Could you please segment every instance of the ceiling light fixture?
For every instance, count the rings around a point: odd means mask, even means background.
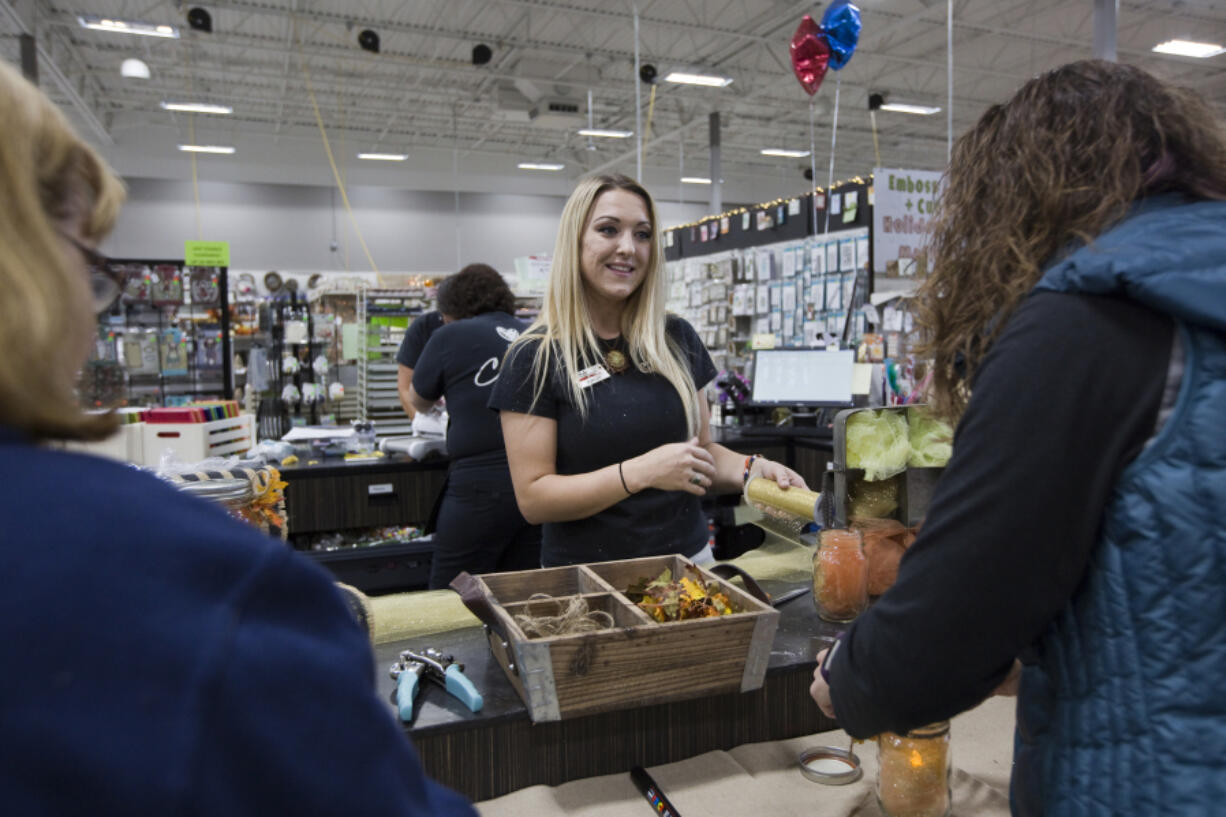
[[[168,102],[164,101],[159,104],[163,110],[197,113],[225,115],[232,114],[233,110],[231,106],[205,103],[177,102]]]
[[[234,154],[236,149],[232,146],[199,145],[181,144],[177,146],[180,151],[198,153],[221,154]]]
[[[129,58],[122,61],[120,72],[122,77],[128,78],[149,79],[151,75],[148,65],[141,60],[134,58]]]
[[[583,136],[609,138],[628,138],[633,135],[633,131],[629,130],[592,128],[584,128],[577,131],[578,135]]]
[[[1158,44],[1151,51],[1164,54],[1200,58],[1207,58],[1226,53],[1226,48],[1218,44],[1198,42],[1178,39],[1174,39]]]
[[[361,152],[357,154],[357,158],[365,160],[388,161],[403,161],[407,159],[408,154],[379,153],[373,152]]]
[[[166,38],[179,38],[179,32],[177,27],[163,24],[156,24],[132,21],[127,21],[101,17],[96,15],[77,15],[78,22],[82,27],[93,30]]]
[[[941,111],[940,107],[927,106],[915,104],[888,102],[880,105],[880,110],[887,111],[920,115],[932,115]]]
[[[694,184],[702,184],[707,185],[711,184],[711,179],[704,177],[687,177],[681,177],[680,181],[683,183]]]
[[[672,71],[662,78],[667,82],[708,87],[726,87],[734,81],[731,77],[690,72]]]
[[[517,165],[519,169],[528,170],[557,171],[564,170],[565,164],[555,163],[522,162]]]
[[[790,158],[802,158],[810,155],[809,151],[805,150],[793,150],[777,148],[760,149],[760,154],[766,156]]]

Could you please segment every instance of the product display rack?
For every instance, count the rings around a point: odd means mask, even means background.
[[[339,382],[346,391],[340,400],[329,399],[327,404],[336,421],[342,425],[359,418],[359,407],[357,373],[357,361],[354,350],[345,346],[345,326],[356,326],[358,288],[357,283],[350,278],[326,283],[307,291],[313,318],[313,331],[317,353],[325,356],[329,365],[329,382]]]
[[[395,356],[411,321],[426,311],[427,291],[425,287],[391,288],[361,287],[357,299],[358,346],[358,406],[360,420],[374,423],[376,437],[383,437],[411,434],[411,422],[400,403],[398,393],[398,365]]]
[[[180,260],[111,259],[110,268],[125,278],[125,292],[110,311],[98,317],[98,333],[93,354],[84,369],[80,387],[81,401],[89,407],[159,405],[170,405],[211,398],[233,399],[234,390],[228,297],[227,268],[186,267]]]
[[[829,348],[832,343],[845,347],[863,335],[868,325],[862,310],[871,289],[872,183],[858,178],[836,184],[830,196],[820,191],[705,217],[698,222],[668,229],[664,237],[669,309],[689,320],[708,349],[717,368],[744,373],[754,348]]]

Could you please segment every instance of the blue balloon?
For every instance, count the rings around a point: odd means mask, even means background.
[[[850,60],[856,49],[862,25],[860,11],[856,6],[847,0],[835,0],[827,8],[823,14],[820,27],[826,37],[830,50],[829,67],[834,70],[841,70]]]

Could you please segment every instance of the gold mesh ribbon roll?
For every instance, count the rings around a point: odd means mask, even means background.
[[[745,491],[745,497],[751,504],[780,511],[807,522],[815,521],[816,505],[821,494],[793,486],[783,490],[776,481],[756,476],[748,482]]]

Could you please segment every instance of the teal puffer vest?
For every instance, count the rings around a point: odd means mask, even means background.
[[[1128,298],[1174,318],[1186,365],[1173,413],[1136,460],[1125,468],[1103,513],[1100,534],[1083,583],[1038,644],[1038,663],[1025,668],[1020,692],[1012,799],[1015,814],[1066,817],[1097,815],[1202,815],[1226,813],[1226,202],[1188,202],[1166,195],[1139,203],[1125,221],[1048,269],[1035,290],[1105,295]]]

